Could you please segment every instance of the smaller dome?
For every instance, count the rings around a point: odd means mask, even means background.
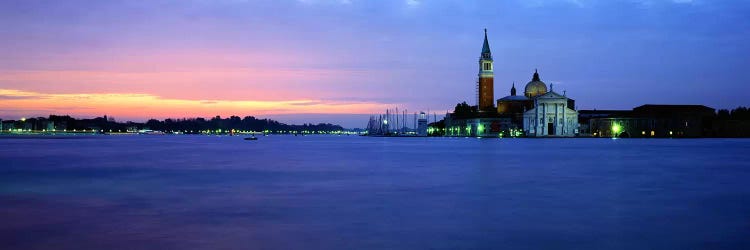
[[[525,90],[525,95],[528,97],[533,97],[545,94],[547,91],[546,85],[544,82],[538,81],[532,81],[527,84]]]
[[[533,79],[526,85],[524,95],[527,97],[534,97],[545,94],[548,92],[546,84],[540,80],[539,74],[535,71],[534,76],[533,74]]]

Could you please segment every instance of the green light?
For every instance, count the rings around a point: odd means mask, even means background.
[[[613,136],[617,136],[622,130],[622,128],[619,124],[615,123],[612,126],[611,131],[612,129],[613,135]]]

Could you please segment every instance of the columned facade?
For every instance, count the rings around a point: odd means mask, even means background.
[[[525,112],[523,121],[524,125],[524,131],[528,137],[554,136],[571,137],[578,133],[578,115],[577,111],[568,106],[568,98],[551,91],[543,95],[536,97],[534,101],[534,108]]]

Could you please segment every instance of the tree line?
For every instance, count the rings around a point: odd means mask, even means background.
[[[261,119],[251,116],[246,116],[243,118],[236,116],[232,116],[225,118],[218,116],[208,119],[204,118],[187,118],[175,119],[171,118],[163,120],[151,119],[144,123],[134,122],[130,121],[124,122],[117,122],[114,118],[105,116],[91,119],[77,119],[67,115],[51,115],[48,117],[39,117],[13,121],[3,121],[3,130],[7,130],[11,126],[17,129],[26,129],[38,131],[47,130],[54,128],[54,130],[66,130],[70,131],[77,130],[81,131],[94,129],[106,132],[113,131],[143,130],[146,129],[160,131],[178,131],[191,133],[198,133],[201,131],[229,131],[233,130],[240,131],[293,131],[297,132],[308,131],[323,131],[328,132],[345,130],[339,125],[327,123],[291,125],[268,119]]]

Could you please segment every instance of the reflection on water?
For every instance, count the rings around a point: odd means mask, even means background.
[[[750,248],[750,168],[750,140],[718,139],[668,140],[555,139],[375,138],[348,136],[270,136],[247,142],[238,137],[194,136],[100,136],[76,140],[0,139],[0,249],[147,249],[154,248],[187,249],[387,249],[400,248],[477,249],[746,249]]]

